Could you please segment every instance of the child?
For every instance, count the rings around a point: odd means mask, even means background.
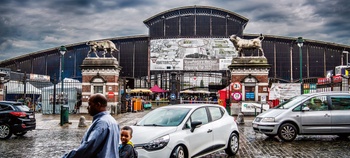
[[[121,135],[120,137],[122,144],[120,144],[119,149],[119,154],[120,158],[137,158],[138,154],[137,153],[134,149],[134,145],[133,144],[130,140],[132,138],[132,134],[133,132],[132,128],[128,126],[125,126],[121,129],[120,134]]]

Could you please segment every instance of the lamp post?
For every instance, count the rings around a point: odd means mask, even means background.
[[[300,84],[301,94],[303,94],[303,87],[302,72],[302,48],[304,41],[305,40],[301,37],[298,37],[297,41],[296,41],[299,48],[300,65]]]
[[[176,73],[174,72],[171,72],[171,78],[172,84],[171,91],[170,100],[171,98],[170,104],[175,104],[176,102],[176,82],[175,77],[176,79]],[[173,70],[173,71],[175,70],[175,66],[176,66],[178,62],[174,59],[171,62],[171,63]]]
[[[26,87],[27,77],[26,72],[24,72],[23,81],[23,87],[24,85],[23,92],[23,97],[25,101],[26,99]]]
[[[64,91],[63,93],[64,88],[64,84],[63,79],[64,79],[63,75],[64,69],[64,54],[65,54],[67,50],[65,46],[61,46],[59,49],[59,51],[61,55],[61,70],[60,74],[61,88],[61,108],[60,119],[60,123],[61,127],[65,122],[64,121],[63,115],[64,115],[63,107],[64,99]]]

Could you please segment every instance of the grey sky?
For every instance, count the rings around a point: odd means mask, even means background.
[[[244,33],[277,35],[278,36],[296,37],[301,36],[307,39],[350,45],[350,4],[348,0],[246,0],[178,0],[174,1],[166,0],[105,0],[101,1],[93,0],[2,0],[0,7],[0,61],[9,58],[33,52],[69,44],[100,39],[134,35],[147,35],[148,31],[143,21],[154,15],[167,10],[179,7],[199,5],[206,6],[211,6],[228,10],[250,19]]]

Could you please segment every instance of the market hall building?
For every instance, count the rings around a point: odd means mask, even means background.
[[[112,41],[119,51],[112,54],[119,62],[121,68],[119,76],[121,90],[137,88],[149,88],[157,84],[161,89],[171,90],[172,80],[171,74],[175,72],[176,86],[177,92],[195,87],[227,86],[231,81],[231,73],[228,68],[233,58],[239,55],[229,38],[232,34],[245,39],[251,39],[261,36],[257,34],[251,34],[243,31],[250,20],[229,10],[208,6],[187,6],[164,11],[143,21],[149,31],[148,35],[128,36],[103,39]],[[15,72],[46,75],[50,76],[51,80],[62,78],[71,78],[82,81],[82,73],[81,66],[89,51],[88,41],[64,45],[68,49],[64,57],[64,73],[60,77],[60,56],[59,47],[30,53],[5,60],[0,62],[0,67]],[[263,36],[262,47],[270,67],[268,77],[272,82],[299,82],[300,63],[299,48],[296,42],[297,37],[286,37],[261,33]],[[328,71],[347,62],[349,57],[343,53],[350,51],[350,46],[310,39],[306,39],[302,48],[302,76],[304,83],[317,82],[317,78],[325,77]],[[244,51],[245,56],[258,55],[258,50]],[[91,53],[90,58],[95,57]]]

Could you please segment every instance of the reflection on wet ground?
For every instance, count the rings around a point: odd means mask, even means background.
[[[283,142],[277,137],[270,138],[262,134],[256,134],[252,129],[249,122],[245,124],[239,126],[240,134],[240,147],[239,152],[235,157],[241,158],[252,157],[250,158],[291,157],[349,157],[350,142],[349,138],[340,138],[336,136],[298,136],[294,142]],[[19,137],[13,136],[7,140],[1,140],[0,149],[1,157],[60,157],[65,153],[79,146],[81,139],[87,128],[72,127],[76,125],[77,121],[73,120],[71,127],[63,128],[55,125],[57,122],[47,120],[46,124],[53,123],[55,127],[48,128],[48,127],[39,128],[34,131],[28,132],[25,136]],[[136,122],[139,117],[135,118],[135,115],[127,115],[122,118],[117,119],[121,125],[130,125]],[[204,157],[207,158],[214,158],[228,157],[222,151]]]

